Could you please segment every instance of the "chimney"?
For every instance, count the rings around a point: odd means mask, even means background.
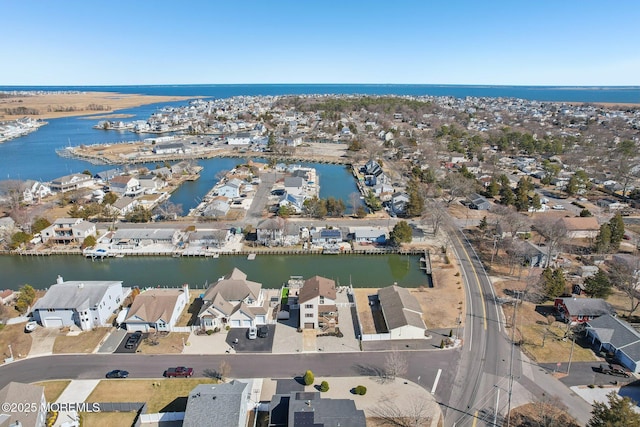
[[[62,284],[64,281],[62,277],[63,276],[58,275],[56,281],[57,284]]]

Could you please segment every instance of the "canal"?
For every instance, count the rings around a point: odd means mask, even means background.
[[[406,287],[428,286],[427,276],[419,267],[419,257],[394,254],[383,255],[258,255],[255,260],[247,260],[247,256],[222,256],[218,258],[128,257],[92,261],[79,255],[25,256],[0,256],[0,270],[2,274],[1,288],[17,289],[24,284],[29,284],[38,289],[45,289],[55,282],[58,274],[66,280],[122,280],[125,286],[165,286],[174,287],[186,283],[195,288],[203,287],[206,282],[210,283],[227,274],[235,267],[245,272],[250,280],[262,283],[265,288],[278,288],[292,275],[308,278],[317,275],[333,279],[342,286],[351,283],[355,287],[382,287],[397,284]]]

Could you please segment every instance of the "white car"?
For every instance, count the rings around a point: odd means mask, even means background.
[[[257,328],[253,326],[249,328],[247,332],[247,338],[250,340],[256,339],[257,337]]]
[[[25,332],[29,332],[28,333],[32,332],[37,328],[38,324],[36,321],[30,321],[26,323],[25,328]]]
[[[554,205],[552,208],[552,209],[557,210],[565,210],[565,207],[562,205]]]

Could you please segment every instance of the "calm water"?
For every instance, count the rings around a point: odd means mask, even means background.
[[[245,272],[250,280],[261,282],[265,288],[279,288],[291,275],[300,275],[306,278],[319,275],[333,279],[341,285],[352,283],[354,287],[383,287],[395,283],[407,287],[427,286],[426,276],[419,268],[419,257],[395,255],[343,255],[291,256],[259,255],[251,262],[244,256],[223,256],[217,259],[209,258],[135,257],[115,258],[102,261],[92,261],[79,256],[56,256],[40,257],[0,256],[0,270],[3,276],[2,288],[16,289],[27,283],[39,289],[48,288],[59,274],[66,280],[122,280],[126,286],[178,286],[187,282],[193,287],[202,287],[206,281],[210,283],[227,274],[235,267]]]

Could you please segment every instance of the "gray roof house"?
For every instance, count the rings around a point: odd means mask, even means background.
[[[587,298],[567,297],[565,298],[556,298],[554,304],[555,307],[562,319],[573,324],[586,322],[594,319],[600,316],[608,314],[616,314],[610,304],[603,300],[598,298]]]
[[[636,331],[633,327],[626,322],[609,314],[607,314],[596,318],[587,322],[587,337],[591,338],[591,343],[597,345],[601,349],[613,354],[616,359],[624,366],[633,372],[640,373],[640,332]]]
[[[122,281],[65,281],[58,275],[56,283],[49,288],[44,297],[36,301],[33,310],[35,320],[45,327],[53,327],[76,326],[83,330],[90,330],[97,326],[107,325],[110,317],[119,306],[123,296]]]
[[[482,210],[489,210],[491,206],[491,203],[484,197],[475,193],[470,196],[469,197],[469,208],[473,209]]]
[[[281,217],[273,217],[261,221],[256,227],[257,241],[262,244],[268,246],[281,243],[283,242],[286,226],[285,220]]]
[[[390,335],[390,339],[416,339],[425,338],[426,326],[422,318],[422,309],[417,299],[406,289],[395,285],[378,290],[378,296],[385,321]]]
[[[3,405],[3,410],[0,410],[0,426],[5,427],[17,426],[24,427],[44,427],[46,424],[46,400],[43,386],[34,385],[15,382],[10,382],[4,388],[0,389],[0,401],[4,404],[9,404],[7,410],[15,405],[19,408],[24,405],[25,407],[34,410],[6,411],[4,409],[6,405]]]
[[[269,406],[269,427],[339,427],[343,426],[356,427],[366,427],[366,421],[364,411],[357,409],[353,400],[347,399],[335,399],[321,398],[320,392],[292,392],[288,394],[277,394],[273,396]]]
[[[182,427],[222,426],[236,427],[245,427],[247,423],[247,418],[250,388],[248,383],[234,380],[228,383],[216,384],[201,384],[192,389],[188,398]]]

